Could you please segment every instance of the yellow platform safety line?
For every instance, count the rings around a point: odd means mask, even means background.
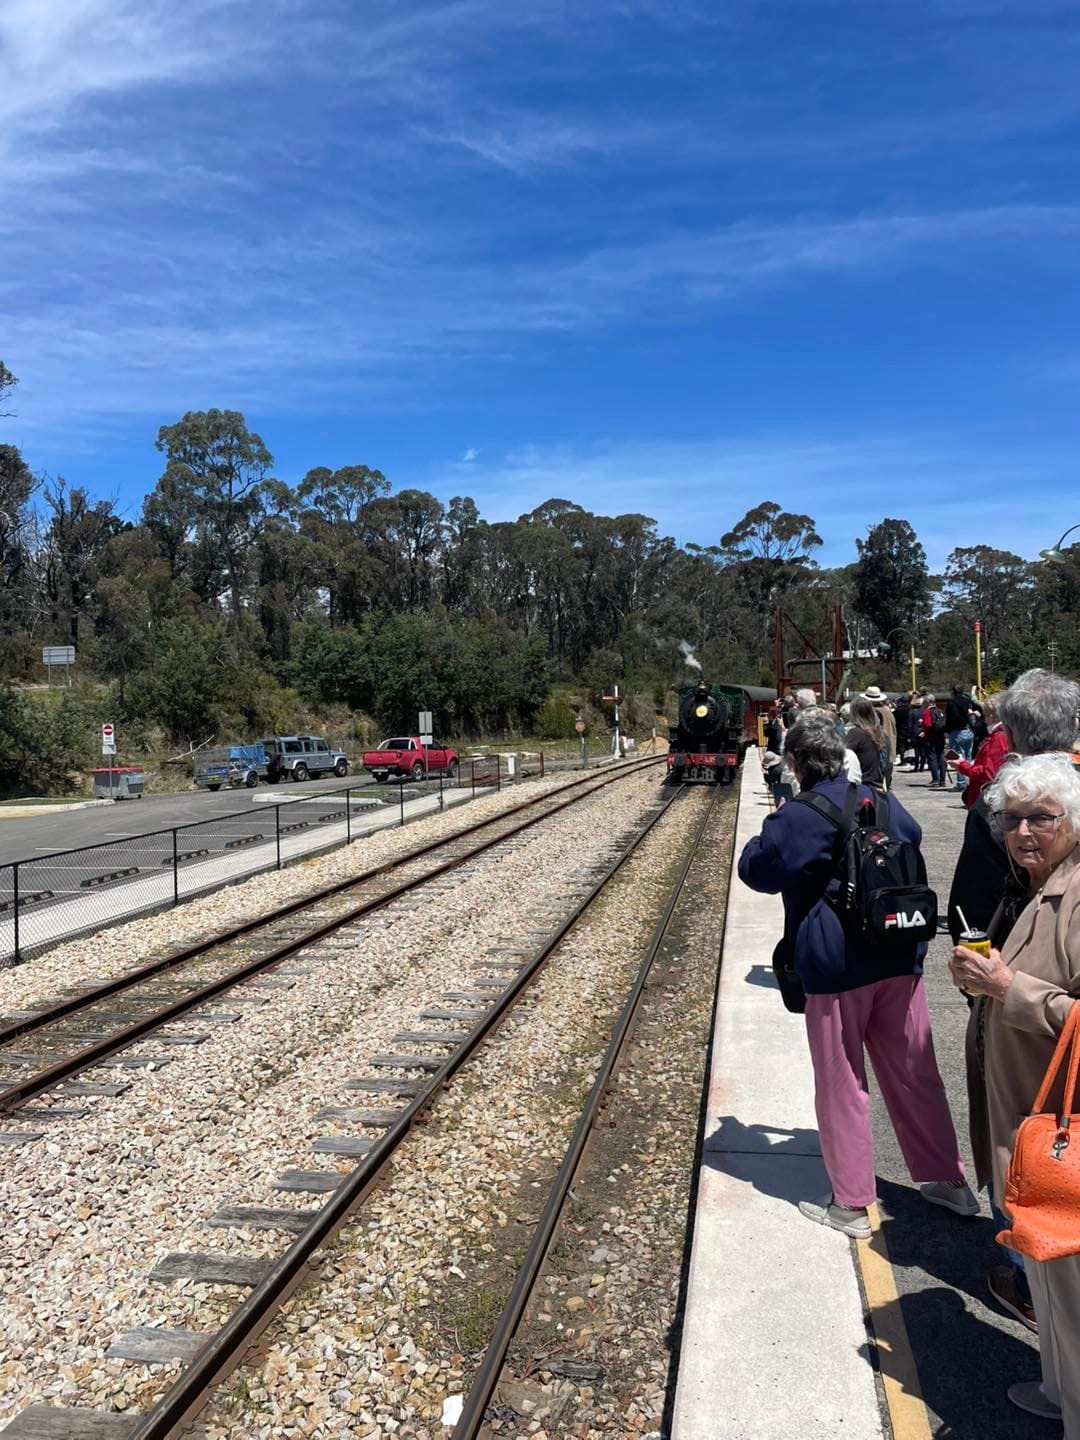
[[[871,1319],[875,1346],[894,1440],[931,1440],[932,1433],[897,1289],[884,1232],[876,1205],[868,1208],[873,1233],[871,1239],[856,1242],[856,1250]]]

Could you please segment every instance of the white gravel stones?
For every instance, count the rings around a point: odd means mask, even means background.
[[[280,871],[267,871],[176,907],[91,935],[72,940],[14,967],[0,970],[0,1014],[10,1014],[83,978],[90,981],[114,976],[155,956],[266,912],[291,899],[310,893],[410,851],[430,839],[455,833],[466,826],[511,808],[538,794],[556,792],[568,783],[566,775],[554,775],[491,795],[409,826],[379,832],[333,852],[296,863]]]
[[[406,1436],[413,1440],[443,1440],[446,1401],[462,1391],[500,1309],[593,1075],[615,1014],[665,896],[673,857],[673,828],[688,822],[686,809],[664,820],[604,900],[572,934],[530,993],[530,1002],[514,1011],[482,1053],[441,1097],[429,1122],[410,1142],[389,1181],[326,1252],[317,1288],[302,1292],[268,1334],[266,1359],[228,1382],[192,1432],[201,1440],[239,1440],[247,1435]],[[617,1266],[598,1273],[595,1263],[575,1298],[555,1319],[560,1348],[571,1356],[591,1330]],[[625,1413],[651,1413],[650,1380],[642,1366],[642,1396]],[[557,1413],[563,1416],[578,1387],[560,1380]],[[577,1434],[527,1425],[520,1433]],[[628,1232],[617,1244],[630,1250],[634,1239]]]
[[[347,1162],[312,1153],[313,1143],[335,1128],[318,1111],[357,1099],[346,1080],[378,1074],[366,1062],[404,1028],[422,1028],[418,1013],[449,994],[470,989],[478,957],[523,925],[522,911],[542,900],[566,910],[571,870],[601,852],[606,835],[627,825],[657,794],[656,771],[627,778],[469,867],[471,874],[407,912],[387,911],[350,931],[351,940],[299,961],[309,972],[259,1006],[242,1006],[239,1022],[214,1027],[203,1045],[174,1048],[170,1066],[126,1074],[134,1083],[120,1096],[87,1099],[88,1115],[51,1124],[44,1140],[7,1152],[0,1187],[0,1291],[0,1421],[33,1400],[122,1411],[143,1408],[175,1372],[175,1365],[144,1367],[105,1357],[109,1345],[121,1333],[146,1324],[202,1333],[221,1326],[238,1292],[183,1279],[165,1288],[149,1281],[150,1271],[171,1252],[209,1250],[232,1257],[273,1258],[289,1237],[259,1229],[207,1229],[209,1217],[223,1205],[312,1206],[312,1196],[275,1193],[271,1182],[287,1169],[341,1171]],[[0,994],[12,1006],[70,978],[75,960],[96,977],[147,957],[152,947],[204,933],[209,923],[226,924],[413,846],[439,828],[459,829],[459,816],[446,816],[285,872],[256,879],[189,906],[69,945],[0,978]],[[355,1418],[368,1408],[351,1359],[345,1367],[351,1393],[335,1399],[321,1328],[312,1334],[327,1389],[317,1408]],[[314,1428],[273,1429],[270,1400],[243,1434],[319,1434]],[[521,801],[521,792],[471,805],[469,820]],[[568,977],[565,1010],[588,1017],[575,977]],[[530,1134],[529,1107],[523,1103],[510,1128],[518,1144]],[[290,1321],[306,1334],[319,1316],[293,1304]],[[545,1047],[522,1016],[530,1028],[527,1065],[538,1064]],[[426,1164],[440,1175],[453,1156],[436,1152]],[[362,1280],[368,1297],[382,1290],[377,1269]],[[491,1140],[490,1159],[499,1166],[506,1135]],[[393,1215],[380,1228],[392,1249],[397,1245]],[[342,1435],[383,1433],[370,1427],[322,1431]],[[84,1078],[91,1083],[116,1076],[101,1068]],[[365,1353],[363,1371],[383,1368]],[[351,1292],[344,1299],[346,1314],[359,1303]],[[287,1361],[280,1378],[287,1391],[291,1379]],[[443,1205],[436,1197],[424,1227]]]

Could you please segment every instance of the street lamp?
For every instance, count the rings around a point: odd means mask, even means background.
[[[1067,536],[1080,528],[1080,524],[1076,524],[1066,530],[1055,545],[1040,552],[1040,558],[1045,561],[1056,563],[1060,562],[1065,558],[1061,547]]]
[[[914,693],[917,685],[916,674],[915,638],[910,630],[905,627],[893,627],[883,639],[882,643],[887,649],[892,635],[899,633],[905,634],[910,642],[909,658],[911,678],[911,688]]]

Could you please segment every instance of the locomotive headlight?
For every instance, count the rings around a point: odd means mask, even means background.
[[[697,718],[706,718],[708,714],[708,705],[701,704],[696,707],[694,712]]]

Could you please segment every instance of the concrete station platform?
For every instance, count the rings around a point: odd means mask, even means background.
[[[771,954],[782,927],[781,899],[749,892],[733,874],[728,909],[671,1440],[962,1440],[1050,1440],[1061,1429],[1012,1408],[1004,1394],[1011,1381],[1039,1377],[1036,1337],[997,1308],[986,1289],[987,1272],[1003,1258],[985,1202],[983,1217],[967,1221],[926,1203],[908,1177],[879,1096],[874,1095],[874,1127],[879,1199],[872,1240],[854,1243],[801,1217],[796,1202],[828,1192],[814,1112],[812,1074],[802,1018],[785,1012],[771,972]],[[963,1047],[968,1006],[948,979],[949,940],[943,935],[930,948],[925,977],[938,1060],[970,1171]],[[896,774],[896,796],[922,824],[929,877],[944,907],[966,817],[958,793],[927,790],[927,774]],[[735,856],[769,813],[757,751],[749,752],[742,774]]]

